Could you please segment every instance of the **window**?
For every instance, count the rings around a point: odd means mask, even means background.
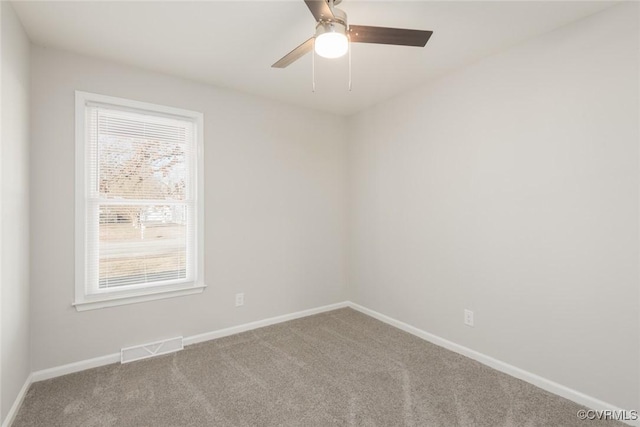
[[[76,292],[75,305],[78,311],[202,292],[204,288],[203,243],[202,114],[189,111],[76,91]]]

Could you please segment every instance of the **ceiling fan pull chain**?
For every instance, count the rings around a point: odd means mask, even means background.
[[[315,38],[313,39],[312,58],[312,92],[315,93]]]
[[[348,49],[348,89],[350,93],[352,90],[352,69],[351,52],[352,44],[351,46],[350,36],[348,36],[348,44],[349,42]]]

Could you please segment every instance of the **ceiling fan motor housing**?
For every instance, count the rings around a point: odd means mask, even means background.
[[[317,37],[322,34],[329,33],[339,33],[347,36],[347,14],[342,10],[335,7],[330,7],[333,14],[333,18],[327,19],[322,19],[317,22],[315,36]]]
[[[347,34],[347,27],[345,23],[337,21],[319,21],[316,27],[315,37],[318,37],[323,34],[328,33],[337,33],[342,34],[346,36]]]
[[[343,10],[336,7],[334,7],[330,10],[332,10],[334,17],[334,19],[344,23],[346,26],[347,22],[347,14]]]

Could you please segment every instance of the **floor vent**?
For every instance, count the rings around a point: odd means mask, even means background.
[[[182,336],[161,341],[125,348],[121,349],[121,363],[125,363],[157,356],[182,350],[184,349]]]

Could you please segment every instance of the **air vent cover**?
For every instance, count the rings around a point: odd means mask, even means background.
[[[126,363],[139,360],[183,350],[183,337],[177,337],[165,340],[121,349],[121,363]]]

